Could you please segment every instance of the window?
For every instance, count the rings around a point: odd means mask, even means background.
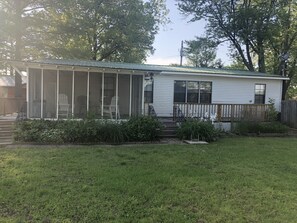
[[[254,103],[257,104],[265,104],[265,99],[266,85],[264,84],[255,84],[255,98]]]
[[[153,80],[145,80],[144,96],[144,102],[147,103],[153,103],[153,88],[154,84]]]
[[[177,103],[196,103],[207,104],[211,103],[212,87],[212,83],[210,82],[205,82],[199,81],[201,82],[195,81],[175,81],[174,84],[174,102]]]

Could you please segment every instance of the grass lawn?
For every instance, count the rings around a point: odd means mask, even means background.
[[[58,148],[42,148],[0,149],[0,222],[197,222],[201,223],[208,222],[297,222],[297,138],[229,138],[207,145],[165,145],[97,146]]]

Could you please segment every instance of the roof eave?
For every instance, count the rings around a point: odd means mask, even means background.
[[[16,66],[23,68],[47,69],[62,70],[75,71],[96,72],[121,73],[142,74],[140,75],[145,74],[148,72],[154,72],[159,73],[162,71],[158,70],[154,70],[146,69],[148,70],[141,69],[137,69],[117,68],[110,67],[90,66],[73,65],[57,64],[59,63],[54,64],[43,62],[34,62],[14,61],[6,61],[6,63],[11,65]],[[125,70],[122,72],[120,71]]]

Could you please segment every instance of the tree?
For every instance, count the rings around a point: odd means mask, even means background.
[[[56,58],[69,58],[101,60],[135,62],[140,62],[144,60],[148,54],[154,50],[152,45],[156,34],[159,30],[159,26],[166,22],[166,18],[167,10],[165,6],[164,0],[150,0],[146,1],[140,0],[66,0],[62,1],[56,0],[0,0],[0,53],[4,59],[35,59],[47,57]]]
[[[30,58],[30,54],[26,55],[25,51],[33,45],[34,45],[34,41],[29,37],[32,37],[32,28],[38,19],[37,15],[39,11],[43,8],[43,0],[0,0],[0,54],[3,59],[13,59],[18,60]]]
[[[0,59],[10,59],[19,60],[24,59],[24,53],[25,49],[29,47],[32,40],[28,36],[28,29],[30,25],[31,14],[33,14],[36,10],[40,9],[40,2],[31,0],[0,0],[0,55],[1,55]],[[15,96],[20,98],[22,85],[21,78],[20,74],[15,73]],[[11,68],[9,74],[13,74],[13,70]]]
[[[207,27],[209,34],[221,41],[229,41],[236,51],[244,65],[251,71],[257,70],[261,72],[272,71],[277,74],[282,75],[285,62],[279,59],[279,55],[290,53],[290,58],[287,62],[288,76],[292,77],[296,75],[294,71],[296,66],[295,51],[294,46],[297,39],[297,17],[296,10],[297,6],[295,0],[247,0],[243,1],[235,0],[178,0],[179,9],[185,14],[192,17],[191,21],[193,22],[204,18],[208,23]],[[290,82],[284,84],[284,93],[285,93]],[[269,54],[273,56],[268,57]],[[268,63],[270,67],[267,68]]]
[[[159,26],[166,21],[166,15],[167,11],[165,5],[164,0],[152,0],[148,1],[136,0],[76,0],[74,1],[56,1],[56,7],[49,8],[44,15],[48,22],[46,26],[49,31],[45,38],[44,45],[49,56],[59,58],[72,58],[114,61],[135,62],[141,62],[145,60],[148,53],[153,52],[153,46],[154,38],[159,29]]]
[[[196,39],[194,40],[186,41],[185,54],[187,59],[190,64],[196,67],[212,67],[215,65],[216,61],[215,62],[216,57],[217,43],[205,37],[196,37]]]

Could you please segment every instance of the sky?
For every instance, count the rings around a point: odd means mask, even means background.
[[[205,21],[201,21],[189,23],[189,19],[182,15],[178,9],[175,0],[167,0],[167,7],[169,10],[169,17],[171,22],[164,27],[160,29],[159,33],[156,35],[154,45],[155,50],[154,54],[148,57],[146,63],[149,64],[158,64],[163,65],[176,64],[180,64],[180,58],[181,40],[193,40],[196,36],[200,36],[204,34],[205,30]],[[219,46],[217,53],[217,59],[221,59],[225,65],[230,64],[230,60],[228,56],[228,49],[226,45],[221,45],[223,46]],[[183,64],[187,63],[186,62],[185,58],[183,58]]]

